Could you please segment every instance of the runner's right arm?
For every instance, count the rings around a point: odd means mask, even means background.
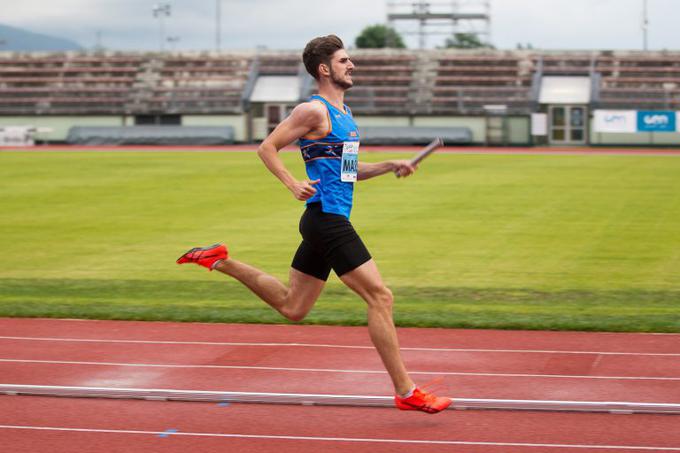
[[[305,102],[294,108],[290,115],[279,124],[262,143],[257,150],[258,155],[267,167],[292,193],[295,198],[301,201],[307,200],[315,194],[317,190],[312,186],[319,182],[318,180],[312,181],[306,179],[301,181],[297,180],[287,169],[278,155],[278,151],[298,139],[311,133],[325,130],[327,121],[326,115],[317,102]]]

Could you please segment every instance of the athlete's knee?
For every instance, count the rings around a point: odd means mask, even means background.
[[[371,300],[368,301],[369,305],[371,305],[376,308],[387,309],[392,309],[394,301],[393,295],[391,289],[383,285],[376,288],[371,292]]]
[[[292,322],[299,322],[303,321],[306,317],[308,313],[306,312],[301,311],[297,310],[299,311],[285,311],[282,313],[286,319]]]
[[[280,310],[281,314],[287,319],[292,322],[299,322],[303,321],[306,317],[310,310],[305,304],[296,305],[294,304],[289,304],[284,307]]]

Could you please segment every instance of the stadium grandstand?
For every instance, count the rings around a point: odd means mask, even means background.
[[[464,142],[477,145],[680,145],[680,133],[654,129],[643,131],[597,129],[597,112],[622,113],[634,111],[671,112],[680,110],[680,52],[593,51],[405,50],[351,50],[356,66],[353,88],[346,98],[362,128],[435,128],[468,131]],[[315,84],[302,65],[299,51],[136,53],[106,52],[26,53],[0,52],[0,128],[23,126],[42,142],[73,142],[73,132],[95,127],[97,136],[105,142],[107,129],[162,125],[196,130],[200,139],[200,128],[219,128],[224,142],[253,142],[263,139],[294,106],[314,92]]]

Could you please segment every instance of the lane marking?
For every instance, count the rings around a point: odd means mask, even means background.
[[[424,440],[373,438],[329,437],[305,436],[265,435],[226,433],[182,432],[174,432],[172,436],[204,437],[227,438],[283,440],[368,443],[420,444],[505,447],[556,448],[591,449],[631,450],[642,451],[680,451],[680,447],[631,446],[627,445],[561,444],[537,443],[501,442],[467,441],[451,440]],[[73,432],[151,435],[159,436],[166,433],[157,431],[101,429],[87,428],[75,428],[40,426],[8,425],[0,425],[0,429]]]
[[[220,369],[253,370],[299,372],[345,373],[352,374],[388,374],[383,370],[328,369],[324,368],[269,367],[263,366],[214,365],[172,364],[158,364],[136,363],[75,361],[32,360],[0,358],[0,363],[17,363],[40,364],[71,365],[102,366],[133,367],[168,368],[195,369]],[[409,371],[409,374],[420,375],[465,376],[494,377],[518,377],[541,378],[580,379],[613,380],[639,380],[662,381],[680,381],[680,377],[625,376],[595,376],[573,375],[537,374],[509,373],[487,373],[465,372],[429,371],[419,371]]]
[[[326,348],[345,349],[357,349],[374,350],[374,346],[320,344],[306,343],[232,342],[183,341],[139,340],[99,339],[73,338],[38,337],[6,336],[0,336],[0,340],[29,341],[81,342],[95,343],[145,344],[168,345],[196,345],[219,346],[274,347]],[[401,351],[444,352],[469,352],[492,353],[524,353],[547,354],[569,354],[600,355],[680,357],[680,353],[657,353],[635,352],[587,351],[561,350],[497,349],[471,348],[437,348],[415,347],[401,347]]]
[[[249,403],[369,407],[394,407],[394,398],[390,396],[284,393],[258,392],[234,392],[181,389],[128,388],[116,387],[86,387],[12,384],[0,384],[0,393],[14,396],[23,395],[27,396],[101,398],[156,401],[172,401],[230,403]],[[485,399],[456,397],[454,403],[449,409],[476,409],[587,412],[639,414],[680,414],[680,404],[609,401],[599,401],[529,400]]]

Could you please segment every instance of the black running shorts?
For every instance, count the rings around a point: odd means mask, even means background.
[[[324,281],[328,278],[332,268],[339,277],[371,259],[371,255],[349,221],[345,216],[321,212],[321,203],[311,203],[307,207],[300,221],[299,229],[303,239],[294,257],[291,265],[294,269]]]

